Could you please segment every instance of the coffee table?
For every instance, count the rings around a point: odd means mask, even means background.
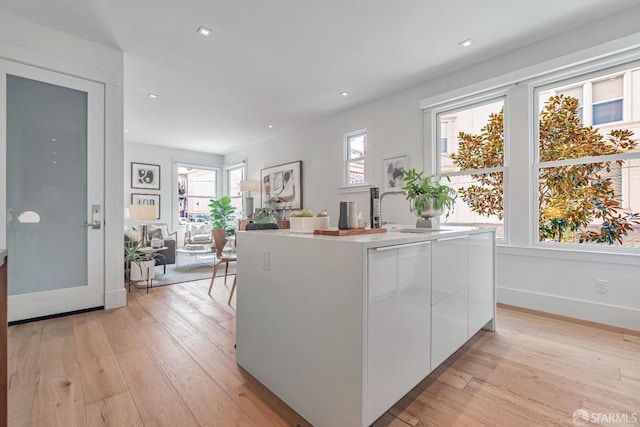
[[[213,246],[206,244],[208,245],[187,245],[183,247],[176,249],[176,254],[186,254],[195,257],[196,260],[205,259],[215,259],[216,257],[215,251]],[[180,256],[176,256],[176,268],[180,267]]]

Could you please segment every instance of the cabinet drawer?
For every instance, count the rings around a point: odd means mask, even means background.
[[[448,297],[431,306],[432,323],[431,344],[431,372],[435,369],[465,343],[468,338],[468,290],[464,289]]]
[[[469,279],[468,272],[469,255],[468,248],[468,236],[465,236],[456,238],[433,241],[432,254],[432,294],[431,303],[434,304],[455,293],[467,288]]]

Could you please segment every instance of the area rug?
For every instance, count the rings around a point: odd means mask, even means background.
[[[214,262],[197,262],[191,261],[187,258],[186,260],[180,259],[180,266],[172,265],[167,265],[166,273],[163,273],[163,266],[156,266],[155,273],[155,277],[153,280],[153,286],[160,286],[187,282],[206,279],[210,279],[213,272]],[[235,263],[230,263],[228,275],[235,275]],[[221,266],[216,277],[224,276],[224,266]],[[144,282],[140,282],[139,285],[144,285]]]

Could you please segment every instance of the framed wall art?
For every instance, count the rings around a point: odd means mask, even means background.
[[[302,209],[302,161],[295,161],[288,163],[261,169],[261,188],[262,206],[266,207],[272,204],[278,209],[288,208],[295,209]]]
[[[396,157],[383,160],[384,182],[383,191],[395,190],[400,190],[404,185],[403,179],[404,177],[404,172],[409,166],[408,155]]]
[[[156,212],[156,219],[159,220],[160,218],[160,195],[151,194],[147,194],[131,193],[131,204],[136,204],[151,205],[155,206]]]
[[[138,189],[160,190],[160,165],[131,162],[131,188]]]

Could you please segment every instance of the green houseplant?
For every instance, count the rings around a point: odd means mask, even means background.
[[[135,244],[131,244],[125,243],[124,248],[124,254],[125,268],[129,273],[130,280],[135,281],[147,280],[147,272],[151,271],[151,278],[154,278],[155,259],[163,255],[155,251],[141,251],[142,245],[140,241]]]
[[[434,218],[444,213],[447,218],[453,210],[457,195],[456,190],[446,185],[440,183],[440,178],[432,176],[423,176],[423,172],[418,172],[414,169],[409,169],[404,172],[404,178],[405,186],[401,188],[407,192],[406,197],[411,203],[411,210],[417,215],[419,224],[424,219]]]
[[[223,228],[228,236],[235,234],[235,229],[232,224],[235,218],[234,212],[235,214],[236,207],[231,204],[231,198],[227,196],[224,196],[218,199],[211,199],[209,204],[211,215],[213,221],[212,225],[214,229],[219,228]]]

